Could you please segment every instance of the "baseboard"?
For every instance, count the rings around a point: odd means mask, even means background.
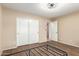
[[[7,50],[17,48],[17,45],[16,47],[6,48],[1,49],[4,50],[2,51]]]

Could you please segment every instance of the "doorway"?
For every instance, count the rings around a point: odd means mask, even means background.
[[[49,23],[49,40],[58,41],[58,21],[53,21]]]

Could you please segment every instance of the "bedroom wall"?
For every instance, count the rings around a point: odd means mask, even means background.
[[[74,46],[79,47],[79,12],[75,12],[77,13],[74,13],[61,17],[57,19],[59,22],[59,42],[60,42]]]
[[[41,21],[40,22],[40,36],[39,34],[40,38],[39,42],[44,42],[48,39],[46,38],[47,34],[47,26],[46,26],[48,19],[41,17],[36,16],[25,13],[17,11],[7,8],[3,7],[3,39],[2,43],[3,47],[2,45],[3,50],[10,49],[11,48],[15,48],[16,46],[16,18],[19,17],[31,17],[33,19]]]
[[[0,4],[0,54],[1,56],[2,49],[1,44],[2,46],[1,42],[2,44],[1,40],[2,42],[2,8]]]

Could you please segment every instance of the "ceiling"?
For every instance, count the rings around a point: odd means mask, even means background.
[[[50,9],[47,8],[47,3],[3,3],[2,5],[8,8],[9,8],[20,11],[24,12],[28,13],[26,12],[36,15],[50,18],[57,17],[61,16],[66,15],[68,14],[79,10],[79,3],[56,3],[55,2],[56,6],[57,7]]]

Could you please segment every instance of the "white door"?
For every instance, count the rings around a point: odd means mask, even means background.
[[[28,44],[28,20],[24,19],[19,19],[18,17],[17,22],[17,46],[25,45]]]
[[[50,22],[49,25],[49,40],[51,40],[58,41],[58,37],[57,26],[58,22],[56,21],[52,21],[54,22]]]
[[[29,23],[29,42],[30,44],[34,43],[38,43],[39,41],[39,20],[30,20]]]
[[[37,20],[30,20],[23,18],[17,18],[17,22],[16,20],[17,24],[17,28],[16,26],[17,30],[16,32],[18,33],[16,33],[17,39],[17,46],[25,45],[28,44],[37,43],[39,40],[39,21]]]

